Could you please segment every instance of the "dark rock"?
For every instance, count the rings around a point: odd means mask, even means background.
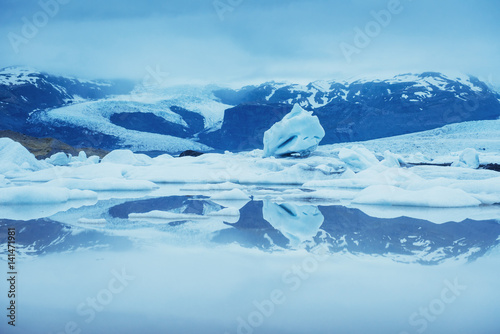
[[[491,170],[495,171],[500,172],[500,164],[488,164],[484,165],[481,165],[480,168],[484,169]]]
[[[179,157],[183,157],[187,156],[196,157],[203,155],[204,153],[192,150],[187,150],[181,153],[180,153]]]

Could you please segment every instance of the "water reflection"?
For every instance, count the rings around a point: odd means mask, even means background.
[[[67,252],[86,249],[122,251],[132,249],[132,242],[128,238],[111,235],[98,230],[77,227],[64,224],[48,219],[42,219],[26,221],[16,221],[0,219],[0,240],[2,241],[0,254],[5,254],[7,251],[7,232],[9,227],[16,227],[16,252],[21,256],[33,256],[54,253]]]
[[[348,253],[360,256],[383,256],[399,262],[427,264],[439,264],[446,260],[472,261],[484,255],[500,243],[500,224],[495,220],[474,220],[466,219],[460,222],[449,222],[438,224],[422,219],[408,217],[382,218],[373,217],[361,210],[340,205],[318,206],[305,203],[285,203],[268,200],[260,201],[252,200],[242,207],[231,208],[231,201],[227,201],[222,205],[214,202],[205,196],[168,196],[136,200],[125,199],[102,201],[92,206],[71,209],[57,214],[48,219],[24,221],[0,220],[1,231],[5,234],[8,226],[16,226],[25,254],[30,255],[69,251],[83,248],[90,249],[108,248],[117,250],[138,247],[141,240],[143,244],[151,243],[152,239],[159,244],[174,244],[187,247],[194,245],[206,247],[223,244],[236,244],[245,248],[256,248],[269,252],[302,249],[309,250],[320,244],[327,244],[331,253]],[[81,224],[82,221],[104,221],[97,229],[91,224]],[[0,235],[3,253],[6,247],[6,235]],[[138,229],[142,229],[141,234],[134,233]]]
[[[270,201],[265,201],[263,205],[263,218],[267,221],[290,241],[290,246],[295,248],[307,240],[312,240],[317,234],[324,221],[324,217],[318,208],[318,207],[311,205],[300,205],[283,203],[277,204]]]

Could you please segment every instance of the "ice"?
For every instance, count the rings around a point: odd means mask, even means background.
[[[107,223],[106,219],[101,219],[103,218],[98,219],[80,218],[79,218],[77,222],[80,224],[98,225],[102,225]]]
[[[94,191],[70,189],[59,187],[33,186],[18,186],[14,187],[3,188],[0,194],[0,204],[4,205],[13,204],[41,204],[64,203],[73,200],[80,200],[97,199],[97,195]]]
[[[95,156],[91,156],[85,161],[89,164],[98,164],[100,161],[101,160],[99,156],[97,156],[93,155]]]
[[[317,206],[307,205],[298,205],[286,203],[278,204],[268,201],[263,202],[263,218],[270,223],[273,227],[281,232],[290,242],[291,246],[296,247],[307,240],[312,240],[313,237],[317,235],[320,227],[323,223],[324,217]]]
[[[401,167],[401,163],[403,160],[401,156],[392,153],[388,150],[387,149],[384,153],[384,160],[380,163],[383,164],[384,166],[391,167]]]
[[[216,194],[210,197],[211,199],[216,200],[248,200],[251,198],[245,193],[239,189],[233,189],[229,191],[224,191]]]
[[[138,166],[144,166],[152,164],[152,159],[146,155],[142,154],[136,154],[129,150],[114,150],[106,155],[101,162],[104,163],[109,163],[129,165]]]
[[[87,153],[86,155],[85,151],[80,151],[78,155],[78,157],[76,157],[76,161],[83,162],[85,162],[87,159]]]
[[[21,169],[32,170],[38,170],[49,167],[46,163],[37,160],[34,155],[30,153],[27,149],[17,142],[14,141],[9,138],[0,138],[0,173],[4,174],[9,171],[17,170]]]
[[[436,224],[441,224],[449,222],[461,222],[467,219],[478,221],[493,220],[500,220],[500,206],[485,206],[471,207],[449,208],[418,207],[374,205],[365,205],[353,204],[348,206],[350,207],[358,209],[370,216],[379,218],[390,219],[401,217],[407,217],[429,221]]]
[[[209,219],[209,217],[202,215],[194,214],[176,213],[165,211],[156,210],[145,213],[130,213],[128,218],[135,220],[145,220],[149,221],[154,220],[190,220]]]
[[[67,155],[67,154],[63,152],[59,152],[55,154],[54,154],[45,160],[49,163],[55,166],[64,166],[68,165],[71,161],[71,155]]]
[[[230,208],[225,208],[218,211],[211,212],[207,214],[207,216],[218,217],[229,217],[238,216],[241,214],[240,213],[239,209],[232,207],[228,207]]]
[[[5,176],[0,174],[0,187],[4,187],[8,185],[9,185],[10,181],[8,181],[5,177]]]
[[[435,207],[447,208],[456,207],[480,206],[481,202],[461,189],[454,189],[440,186],[422,190],[413,191],[387,185],[376,185],[364,189],[354,197],[352,203],[357,204],[387,205],[406,206]]]
[[[459,157],[459,161],[452,164],[454,165],[451,166],[460,167],[464,167],[477,169],[480,165],[478,152],[475,149],[471,148],[467,148],[461,153]]]
[[[312,116],[312,113],[305,110],[296,103],[291,112],[286,115],[282,120],[276,123],[268,130],[264,133],[264,157],[276,156],[276,157],[292,155],[303,156],[307,156],[316,149],[319,143],[325,135],[325,132],[316,116]]]
[[[98,191],[150,191],[159,187],[152,182],[140,180],[131,180],[116,178],[98,178],[90,180],[86,179],[59,178],[51,181],[46,184],[47,186],[60,187],[71,189],[76,189]]]
[[[226,222],[232,224],[237,222],[239,219],[239,210],[235,208],[225,208],[218,211],[214,211],[203,214],[181,213],[157,210],[144,213],[129,213],[129,219],[131,220],[153,224],[167,224],[175,221],[203,222],[202,226],[198,225],[196,230],[206,230],[207,232],[220,231],[229,227],[223,223]]]
[[[338,154],[339,159],[347,164],[350,168],[356,172],[366,169],[378,163],[379,162],[373,153],[361,145],[355,145],[348,148],[341,148]]]

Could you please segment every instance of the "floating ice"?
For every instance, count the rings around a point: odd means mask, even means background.
[[[50,158],[47,158],[46,161],[51,164],[55,166],[65,166],[69,164],[72,161],[71,156],[63,152],[59,152],[50,156]]]
[[[386,150],[384,153],[384,160],[380,163],[383,164],[384,166],[391,167],[401,167],[401,164],[402,158],[399,156],[390,152],[391,151]]]
[[[458,167],[464,167],[476,169],[478,168],[480,163],[479,160],[479,156],[478,152],[474,149],[471,148],[467,148],[461,153],[459,157],[459,161],[452,164],[454,165],[451,166]]]
[[[107,223],[106,219],[97,219],[83,218],[79,218],[77,222],[80,224],[98,225],[102,225]]]
[[[407,190],[392,186],[386,185],[375,185],[367,188],[359,192],[354,198],[352,203],[357,204],[387,205],[408,206],[435,207],[459,207],[478,206],[482,203],[471,195],[460,189],[453,189],[441,186],[415,191]]]
[[[373,153],[361,145],[355,145],[350,148],[341,148],[338,155],[340,160],[347,164],[350,168],[356,172],[366,169],[378,163],[379,162]]]
[[[275,157],[286,156],[307,156],[316,149],[319,143],[326,134],[320,123],[318,118],[302,108],[296,103],[291,112],[286,115],[282,120],[276,123],[268,130],[264,133],[264,157],[277,156]]]
[[[232,189],[234,190],[220,192],[210,197],[210,199],[217,200],[248,200],[251,198],[241,190],[239,189]]]
[[[0,204],[4,205],[7,204],[40,204],[63,203],[72,200],[80,200],[97,199],[97,195],[95,192],[86,190],[72,190],[65,188],[57,187],[35,186],[21,186],[19,187],[13,187],[3,188],[0,194]]]
[[[47,183],[48,186],[64,187],[70,189],[76,189],[98,191],[150,191],[159,187],[152,182],[141,180],[131,180],[115,178],[98,178],[90,180],[82,179],[58,178],[60,179],[55,179]]]
[[[85,162],[87,159],[87,153],[86,155],[85,151],[80,151],[78,155],[78,157],[75,157],[76,161],[83,162]]]
[[[8,171],[17,170],[19,169],[36,170],[42,169],[48,167],[44,162],[38,161],[32,153],[31,153],[19,143],[14,141],[9,138],[0,138],[0,173],[4,173]]]
[[[106,155],[101,162],[104,163],[109,163],[129,165],[138,166],[145,166],[150,165],[153,163],[152,159],[146,155],[142,154],[135,154],[129,150],[114,150]]]

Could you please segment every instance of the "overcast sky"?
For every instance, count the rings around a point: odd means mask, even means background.
[[[64,3],[55,8],[55,0],[40,0],[52,5],[43,9],[38,0],[0,0],[0,67],[15,65],[26,65],[50,72],[88,78],[130,78],[140,80],[148,76],[151,70],[159,71],[168,84],[185,83],[206,83],[233,84],[280,80],[307,82],[319,79],[339,79],[365,74],[417,72],[430,70],[437,71],[458,71],[475,75],[498,86],[500,82],[500,1],[492,0],[402,0],[396,5],[397,0],[152,0],[145,1],[119,0],[57,0]],[[380,13],[379,22],[374,19],[373,12]]]

